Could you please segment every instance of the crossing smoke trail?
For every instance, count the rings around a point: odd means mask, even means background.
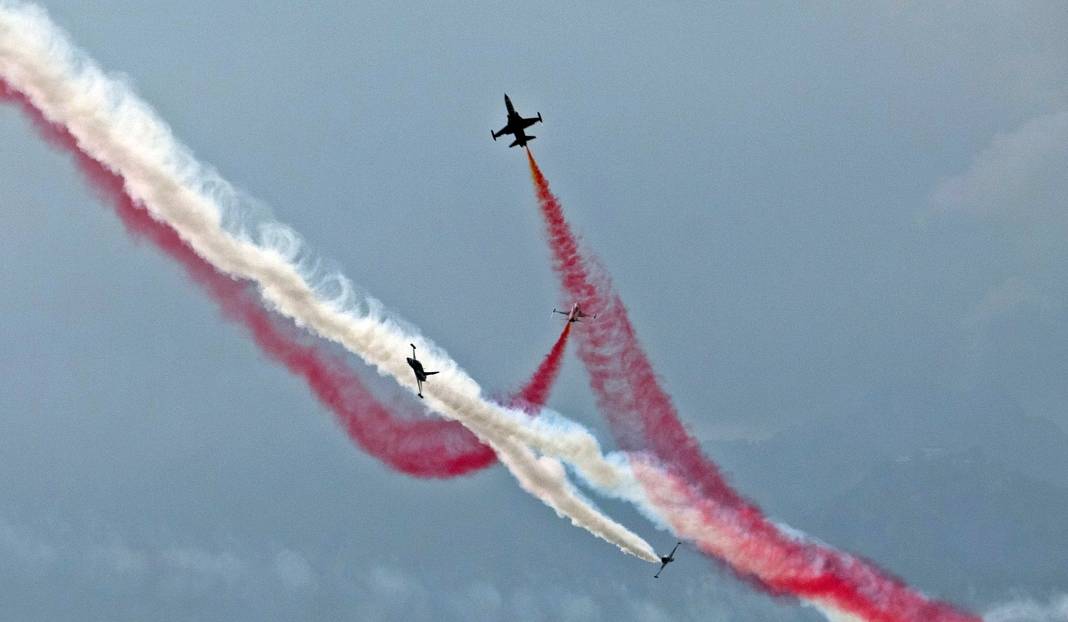
[[[293,262],[300,254],[279,244],[294,242],[283,229],[269,228],[276,245],[268,249],[227,233],[221,224],[228,214],[219,212],[218,200],[230,199],[232,191],[220,180],[209,175],[170,139],[169,132],[128,92],[107,81],[86,59],[70,59],[71,52],[46,22],[41,30],[41,13],[0,13],[0,75],[18,78],[20,90],[29,94],[35,105],[51,112],[46,118],[62,120],[86,151],[124,174],[125,187],[160,217],[167,218],[192,246],[230,274],[258,281],[265,297],[285,313],[327,337],[346,345],[398,380],[407,379],[407,370],[393,360],[412,334],[365,300],[366,313],[356,315],[324,304]],[[593,481],[603,481],[619,469],[606,462],[603,473],[596,473],[599,450],[588,436],[538,425],[524,426],[521,419],[481,401],[479,388],[439,351],[417,338],[445,372],[427,400],[439,410],[462,420],[483,438],[494,444],[524,487],[582,526],[646,560],[653,556],[647,544],[598,513],[568,486],[561,464],[545,455],[540,459],[522,445],[529,442],[548,454],[566,456],[594,473]],[[658,479],[664,484],[663,492],[649,486],[659,511],[683,534],[690,523],[704,550],[715,550],[717,537],[734,540],[721,554],[730,562],[735,554],[750,555],[768,540],[750,541],[749,525],[737,508],[709,496],[705,486],[694,491],[692,477],[664,478],[679,472],[680,461],[667,460],[675,472],[667,474],[655,464],[637,470],[645,484]],[[862,613],[870,619],[909,619],[894,615],[870,615],[840,596],[824,591],[810,597],[817,603]],[[800,589],[791,590],[789,580],[810,581],[796,560],[777,560],[787,575],[777,593],[806,594]],[[839,554],[824,558],[814,572],[826,573],[827,564],[864,565],[856,559]],[[761,567],[752,572],[769,590],[767,568]],[[929,608],[927,619],[936,619],[939,612]],[[810,546],[795,536],[799,546]],[[14,16],[16,24],[2,22]]]
[[[579,464],[595,481],[617,477],[617,467],[603,457],[595,438],[579,426],[530,417],[484,399],[480,386],[439,348],[397,318],[386,315],[380,303],[369,296],[355,296],[351,282],[338,274],[321,275],[294,232],[273,221],[250,222],[240,195],[226,181],[196,161],[189,151],[174,140],[168,127],[124,85],[105,75],[88,57],[74,49],[39,7],[0,1],[0,76],[49,120],[62,126],[74,137],[80,150],[121,176],[126,192],[155,219],[170,225],[196,254],[224,274],[257,283],[261,295],[275,310],[313,332],[344,347],[406,387],[414,385],[403,356],[409,342],[419,343],[428,363],[441,372],[426,390],[426,403],[436,411],[461,422],[494,451],[524,489],[585,530],[648,562],[658,560],[648,543],[592,506],[571,484],[560,458]]]
[[[309,343],[293,328],[268,312],[247,285],[221,274],[194,253],[171,228],[152,219],[124,190],[121,178],[78,149],[73,137],[63,128],[47,122],[23,97],[0,80],[0,101],[9,101],[19,106],[47,141],[72,156],[89,183],[110,203],[128,231],[139,239],[147,240],[182,266],[188,276],[216,302],[226,317],[244,327],[264,354],[303,379],[319,400],[332,411],[351,439],[370,454],[392,468],[415,477],[442,478],[458,476],[496,463],[495,453],[457,422],[413,416],[397,417],[372,394],[341,358]],[[531,383],[546,375],[546,371],[539,368]]]
[[[639,343],[624,306],[605,270],[589,254],[584,254],[544,176],[528,148],[528,161],[553,257],[553,266],[565,292],[584,308],[596,311],[599,317],[578,334],[578,355],[587,368],[591,387],[620,447],[631,456],[632,467],[655,512],[679,535],[692,541],[704,552],[726,563],[736,574],[772,594],[798,597],[835,612],[873,621],[899,622],[920,620],[934,622],[979,620],[944,603],[933,601],[877,568],[874,564],[813,541],[769,521],[757,506],[732,489],[718,468],[703,452],[678,417],[672,402],[657,380],[653,368]],[[637,457],[644,454],[656,458],[652,464]]]

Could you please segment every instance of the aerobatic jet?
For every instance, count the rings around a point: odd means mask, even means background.
[[[677,542],[677,543],[668,556],[664,556],[660,557],[662,565],[658,571],[654,576],[654,578],[658,578],[660,574],[668,564],[674,561],[674,555],[677,549],[681,542]]]
[[[505,94],[504,98],[507,110],[507,125],[499,131],[496,132],[490,131],[495,142],[498,137],[506,134],[510,134],[514,135],[515,139],[508,147],[520,146],[525,147],[528,141],[533,140],[536,136],[526,136],[524,129],[543,120],[539,111],[537,117],[525,118],[516,112],[509,97]]]
[[[423,398],[421,391],[422,382],[427,381],[427,376],[439,373],[440,372],[435,371],[428,372],[423,369],[422,363],[417,360],[416,355],[416,348],[414,344],[410,344],[413,351],[412,357],[406,359],[408,364],[412,368],[416,378],[418,387],[417,392],[419,397]]]
[[[553,313],[555,313],[567,316],[567,322],[571,323],[581,321],[582,318],[592,317],[596,319],[596,315],[590,315],[582,312],[579,303],[574,303],[570,311],[569,312],[553,309]]]

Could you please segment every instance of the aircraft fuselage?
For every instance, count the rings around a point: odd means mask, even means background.
[[[420,381],[427,381],[427,375],[420,361],[419,360],[409,357],[406,360],[409,365],[413,370],[417,379]]]
[[[534,124],[543,121],[539,112],[538,117],[525,118],[520,115],[515,109],[509,97],[505,94],[505,101],[507,112],[507,121],[505,127],[500,130],[495,132],[490,132],[494,140],[503,135],[510,134],[514,136],[514,141],[508,146],[512,147],[516,146],[525,147],[527,143],[536,137],[526,135],[524,129]]]

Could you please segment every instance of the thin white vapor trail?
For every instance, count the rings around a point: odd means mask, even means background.
[[[38,6],[0,1],[0,77],[27,97],[49,120],[65,127],[76,139],[81,150],[123,176],[128,194],[140,201],[155,218],[172,226],[197,254],[226,274],[257,283],[263,297],[276,310],[323,337],[340,344],[398,382],[413,389],[414,383],[404,358],[409,342],[417,344],[427,364],[442,373],[424,388],[429,407],[464,424],[493,449],[525,489],[577,525],[646,561],[658,561],[647,542],[595,508],[570,482],[558,457],[576,466],[590,482],[611,488],[627,475],[605,459],[595,438],[579,426],[554,417],[540,422],[484,399],[481,389],[447,354],[406,324],[386,314],[378,301],[366,296],[356,296],[350,282],[341,275],[320,273],[292,230],[276,222],[256,220],[237,191],[177,141],[166,124],[120,80],[106,75],[92,60],[72,46],[65,35]]]
[[[1068,594],[1060,594],[1050,598],[1048,603],[1044,603],[1031,599],[1021,599],[996,605],[984,614],[984,622],[1063,622],[1068,620]]]

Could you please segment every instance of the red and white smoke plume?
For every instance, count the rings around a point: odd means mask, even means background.
[[[648,543],[600,511],[571,484],[560,459],[583,463],[597,478],[614,477],[615,469],[603,456],[595,438],[577,425],[564,425],[554,417],[531,418],[520,410],[507,408],[485,398],[479,385],[439,348],[368,295],[357,295],[351,282],[337,273],[320,274],[295,232],[274,221],[254,217],[239,193],[216,173],[200,163],[171,134],[170,129],[125,84],[104,74],[93,61],[77,50],[39,7],[5,2],[0,5],[0,77],[50,123],[61,126],[73,137],[79,151],[119,176],[135,208],[144,208],[154,220],[167,224],[197,256],[225,275],[256,284],[261,297],[272,309],[320,337],[339,344],[403,386],[414,389],[414,382],[403,356],[409,343],[417,343],[428,364],[441,372],[425,390],[427,404],[442,415],[458,421],[492,449],[524,489],[579,526],[646,561],[657,560]]]
[[[497,456],[458,422],[424,417],[412,412],[409,417],[394,414],[399,406],[388,408],[377,399],[341,357],[315,344],[301,332],[263,307],[257,294],[248,285],[220,273],[193,252],[170,227],[155,220],[125,192],[121,178],[79,150],[75,140],[64,128],[48,123],[27,100],[0,80],[0,101],[7,101],[19,106],[47,141],[70,155],[94,189],[110,204],[130,234],[153,245],[180,265],[189,277],[214,300],[225,317],[243,326],[260,350],[269,358],[283,365],[292,373],[302,378],[321,403],[330,409],[351,439],[364,450],[391,468],[415,477],[440,478],[459,476],[494,464]],[[535,382],[547,376],[544,362],[529,382]]]

